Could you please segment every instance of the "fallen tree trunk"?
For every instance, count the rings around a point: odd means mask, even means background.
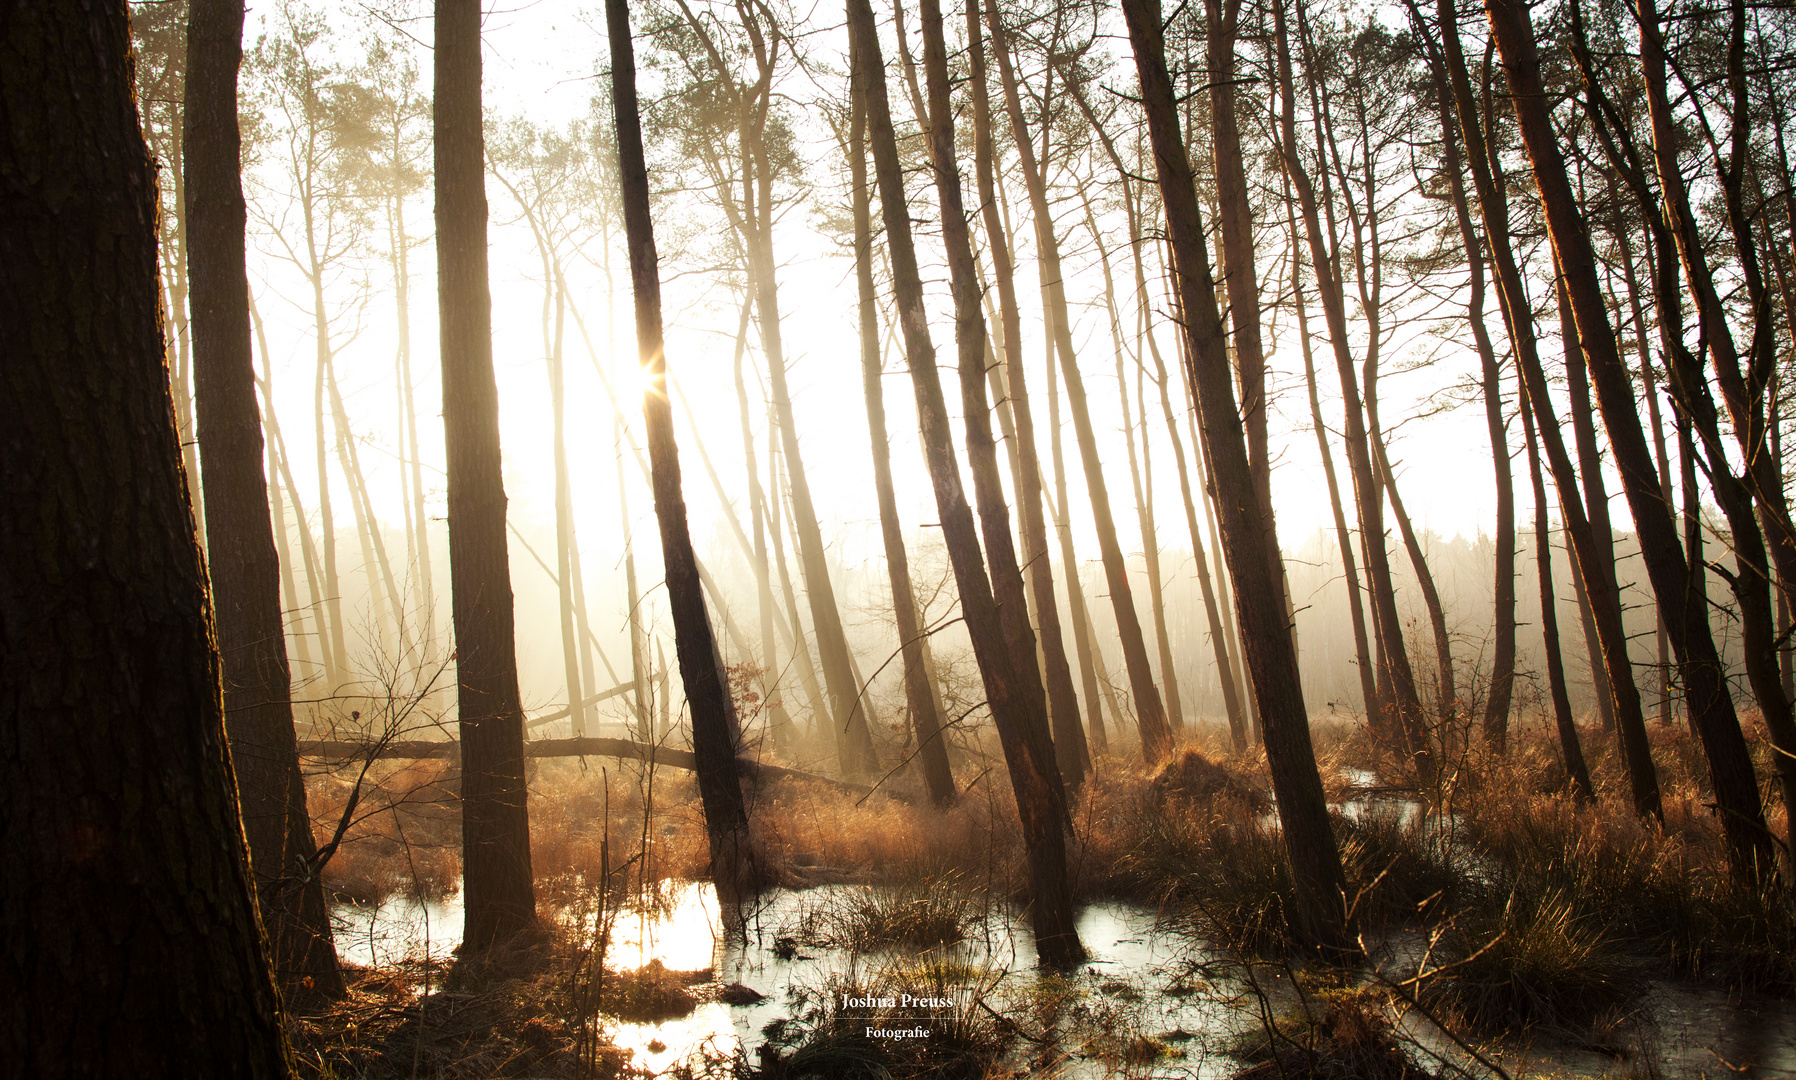
[[[590,737],[526,741],[523,752],[527,758],[594,756],[626,758],[652,762],[661,766],[691,771],[697,768],[693,752],[623,739]],[[329,740],[304,740],[299,743],[300,756],[325,760],[402,759],[459,758],[460,743],[453,740],[419,740],[376,742]],[[844,792],[859,795],[871,795],[876,788],[737,757],[737,769],[745,777],[758,782],[794,780],[824,785]],[[889,789],[883,793],[904,803],[915,801],[908,793]]]

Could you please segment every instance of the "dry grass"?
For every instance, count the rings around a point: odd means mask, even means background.
[[[335,1080],[399,1076],[446,1080],[487,1080],[492,1077],[523,1076],[580,1080],[623,1076],[627,1057],[609,1046],[584,1056],[578,1052],[578,1021],[569,1009],[566,940],[537,942],[487,957],[476,972],[459,973],[452,987],[419,996],[418,972],[351,971],[349,996],[319,1014],[287,1017],[299,1080]]]

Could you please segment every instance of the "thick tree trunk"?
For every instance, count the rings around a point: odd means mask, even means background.
[[[1172,752],[1172,735],[1154,678],[1112,514],[1102,462],[1073,343],[1058,244],[1042,171],[1033,151],[1001,18],[995,7],[988,12],[988,24],[1014,138],[1033,213],[1045,313],[1066,390],[1086,480],[1106,580],[1118,626],[1118,636],[1135,704],[1144,760],[1154,764]]]
[[[986,561],[1001,628],[1026,713],[1038,730],[1039,745],[1052,747],[1046,697],[1037,656],[1037,640],[1028,619],[1027,594],[1011,531],[991,425],[985,375],[988,343],[955,149],[954,124],[950,101],[945,39],[939,0],[922,0],[919,15],[923,38],[929,152],[935,179],[955,312],[956,363],[964,417],[966,454],[972,479]],[[1056,765],[1048,779],[1052,786],[1064,781]]]
[[[1273,521],[1253,489],[1251,467],[1242,433],[1196,191],[1180,131],[1172,84],[1165,64],[1159,5],[1152,0],[1123,0],[1164,205],[1189,346],[1189,371],[1209,460],[1217,478],[1224,556],[1234,579],[1245,652],[1258,701],[1269,766],[1297,898],[1296,931],[1329,954],[1340,958],[1354,951],[1345,906],[1343,872],[1312,747],[1295,648],[1279,582],[1282,564]]]
[[[126,7],[49,4],[14,5],[0,21],[0,162],[0,323],[8,328],[0,398],[0,662],[0,857],[8,868],[0,894],[0,985],[0,1059],[12,1075],[285,1078],[290,1070],[278,996],[263,949],[225,728],[218,656],[165,361],[157,271],[157,186],[133,102],[131,42]]]
[[[196,406],[214,618],[223,677],[225,715],[256,890],[278,980],[291,1000],[340,995],[343,989],[315,857],[316,851],[296,749],[277,557],[270,519],[262,426],[256,399],[246,262],[246,208],[241,187],[237,95],[244,11],[240,0],[197,0],[189,8],[183,140]]]
[[[633,46],[626,0],[607,0],[606,19],[610,46],[612,102],[617,139],[619,174],[634,301],[639,360],[649,380],[642,404],[654,485],[654,503],[661,536],[669,608],[674,621],[676,652],[690,714],[697,775],[710,845],[711,874],[726,908],[732,908],[759,882],[735,760],[732,705],[706,608],[688,527],[670,404],[665,391],[665,359],[658,261],[650,213],[650,194],[643,154]]]
[[[435,173],[440,325],[451,569],[460,733],[464,749],[462,800],[465,948],[480,950],[537,925],[532,876],[509,565],[488,288],[484,134],[482,129],[480,7],[477,0],[437,0],[435,24]]]
[[[1234,344],[1249,459],[1256,491],[1270,513],[1271,502],[1266,369],[1261,322],[1262,314],[1254,247],[1254,225],[1236,104],[1235,49],[1241,0],[1205,0],[1208,97],[1211,104],[1212,144],[1221,251],[1221,268]]]
[[[1639,422],[1632,381],[1623,363],[1598,280],[1587,224],[1577,205],[1547,107],[1531,20],[1524,0],[1486,0],[1486,9],[1511,90],[1512,100],[1576,323],[1652,586],[1670,627],[1696,725],[1704,745],[1733,871],[1741,880],[1758,881],[1774,869],[1774,856],[1753,770],[1704,607],[1688,602],[1689,567],[1679,546],[1670,510],[1660,499],[1658,479]]]
[[[847,12],[854,48],[856,89],[866,103],[873,155],[902,330],[917,403],[924,452],[965,619],[994,721],[1003,745],[1027,848],[1032,896],[1030,916],[1041,961],[1055,966],[1076,963],[1085,956],[1074,925],[1063,830],[1071,823],[1043,714],[1043,695],[1038,683],[1034,699],[1025,696],[981,553],[977,529],[961,485],[945,400],[935,363],[885,83],[884,70],[873,13],[867,0],[848,0]],[[946,118],[946,70],[941,48],[939,9],[932,3],[925,9],[924,24],[933,23],[931,98],[940,97],[936,115]],[[983,364],[983,345],[970,361],[976,368]],[[961,214],[957,205],[943,214],[945,220]],[[975,370],[973,382],[983,387],[983,372]]]

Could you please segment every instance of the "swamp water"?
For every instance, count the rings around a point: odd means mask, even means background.
[[[658,961],[671,972],[710,972],[695,1010],[684,1016],[652,1023],[610,1021],[605,1034],[640,1068],[655,1074],[684,1069],[727,1075],[726,1061],[739,1054],[753,1061],[770,1025],[791,1018],[846,984],[865,986],[882,972],[928,960],[950,963],[997,1013],[1016,1018],[1021,1035],[1010,1062],[1016,1071],[1076,1080],[1121,1077],[1227,1077],[1244,1066],[1223,1051],[1241,1033],[1260,1029],[1258,1000],[1238,972],[1144,906],[1114,902],[1086,905],[1077,926],[1091,959],[1066,977],[1044,981],[1033,968],[1033,936],[1007,907],[973,907],[967,940],[946,948],[853,951],[830,944],[828,930],[870,892],[866,886],[827,885],[805,890],[772,890],[747,914],[745,940],[726,941],[715,892],[708,883],[674,885],[653,910],[620,913],[613,926],[606,967],[627,972]],[[1600,1047],[1545,1035],[1483,1050],[1513,1077],[1796,1077],[1796,1003],[1738,999],[1713,988],[1656,980],[1644,999],[1643,1017]],[[339,948],[346,961],[375,966],[449,960],[460,938],[462,915],[459,897],[423,904],[404,899],[336,909]],[[1414,1013],[1404,1027],[1416,1046],[1470,1069],[1470,1075],[1490,1074]],[[1258,988],[1274,1011],[1289,1008],[1295,997],[1287,981],[1261,975]],[[763,996],[746,1004],[727,1004],[715,995],[738,983]]]

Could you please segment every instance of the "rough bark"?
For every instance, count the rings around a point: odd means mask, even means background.
[[[709,618],[688,527],[670,402],[665,393],[665,358],[658,261],[650,212],[650,192],[643,152],[633,46],[626,0],[607,0],[606,17],[611,59],[611,90],[622,202],[634,302],[639,361],[648,377],[642,405],[654,486],[654,501],[661,539],[669,608],[674,622],[676,653],[691,720],[694,757],[710,848],[712,876],[724,905],[733,907],[756,882],[757,875],[735,758],[732,706]]]
[[[1027,851],[1031,892],[1030,916],[1041,961],[1051,965],[1074,964],[1085,957],[1074,923],[1065,855],[1065,828],[1071,823],[1040,704],[1025,698],[980,550],[978,532],[961,483],[946,406],[931,341],[874,17],[867,0],[848,0],[847,11],[855,58],[854,76],[867,107],[870,138],[905,349],[917,403],[923,449],[964,616],[1012,782]],[[945,57],[937,57],[943,68],[931,74],[932,92],[946,97]],[[940,14],[932,3],[924,21],[934,18],[939,50]],[[982,371],[972,380],[983,386]]]
[[[514,645],[514,624],[491,331],[491,302],[488,288],[484,134],[482,129],[480,11],[478,0],[437,0],[435,24],[434,151],[441,352],[453,620],[456,648],[459,730],[465,750],[462,788],[464,947],[478,951],[536,926],[522,745],[523,734]]]
[[[1660,499],[1658,479],[1639,421],[1632,381],[1623,363],[1598,280],[1588,228],[1575,198],[1548,110],[1531,19],[1523,0],[1486,0],[1486,9],[1511,90],[1511,96],[1577,326],[1654,593],[1665,613],[1688,693],[1691,712],[1705,750],[1733,871],[1740,880],[1760,881],[1775,865],[1756,780],[1704,607],[1690,604],[1686,590],[1690,576],[1669,510]]]
[[[1172,83],[1166,67],[1159,6],[1154,0],[1123,0],[1156,166],[1185,319],[1189,371],[1206,450],[1217,482],[1224,557],[1238,586],[1235,597],[1249,670],[1260,706],[1263,737],[1297,899],[1296,930],[1331,955],[1344,956],[1353,951],[1345,906],[1344,877],[1311,742],[1294,644],[1279,582],[1282,561],[1271,516],[1255,492],[1235,395],[1201,214],[1179,124]]]
[[[244,11],[240,0],[194,0],[189,9],[183,140],[194,382],[212,601],[223,680],[225,711],[246,839],[275,972],[290,1001],[343,993],[316,857],[316,851],[295,744],[289,667],[280,597],[280,572],[270,518],[262,426],[256,398],[246,261],[246,209],[241,185],[237,95]]]
[[[157,279],[157,185],[134,105],[131,46],[126,5],[13,4],[0,25],[0,315],[7,343],[0,381],[0,681],[0,932],[0,986],[0,1061],[16,1076],[287,1077],[290,1069],[278,998],[263,947],[224,723],[219,661],[170,390]]]

